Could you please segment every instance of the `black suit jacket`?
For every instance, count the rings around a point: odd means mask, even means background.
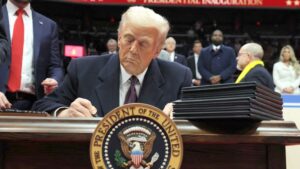
[[[73,60],[68,67],[68,72],[61,86],[57,88],[54,92],[35,103],[33,107],[34,110],[53,112],[56,108],[69,106],[75,99],[79,97],[87,99],[91,101],[93,105],[97,108],[99,116],[103,116],[113,109],[119,106],[119,98],[120,64],[118,55],[112,54],[114,55],[91,56],[84,58]],[[191,71],[187,67],[170,62],[157,59],[153,59],[145,75],[138,100],[138,102],[152,105],[157,107],[163,109],[166,104],[175,100],[179,99],[182,87],[191,86],[192,78]]]
[[[274,84],[273,79],[271,75],[263,66],[259,65],[257,65],[251,70],[250,71],[241,81],[242,82],[253,82],[253,81],[258,83],[259,84],[263,85],[273,90],[274,90]]]
[[[59,84],[63,80],[64,72],[62,58],[60,54],[59,48],[58,37],[58,31],[57,24],[52,20],[32,10],[33,32],[33,53],[34,57],[33,59],[35,86],[35,91],[37,98],[42,98],[44,95],[44,90],[41,82],[47,78],[54,78]],[[10,68],[11,61],[10,50],[6,61],[4,65],[0,65],[0,72],[1,76],[0,81],[0,92],[6,92],[6,85],[8,80]],[[10,28],[7,8],[6,5],[2,7],[3,16],[3,20],[5,24],[5,30],[8,41],[11,43],[10,34]]]
[[[179,63],[185,66],[187,66],[187,64],[186,57],[183,55],[176,53],[175,52],[174,61],[175,62]]]
[[[234,82],[233,76],[236,70],[236,66],[237,64],[236,59],[236,55],[234,49],[228,46],[222,45],[218,52],[214,52],[213,50],[213,46],[211,45],[207,47],[206,47],[201,50],[201,52],[198,63],[198,69],[202,77],[201,82],[202,85],[206,85],[211,84],[210,79],[212,76],[216,75],[220,75],[221,77],[221,83],[230,83]]]
[[[193,79],[198,79],[196,77],[196,73],[195,60],[194,55],[192,55],[188,57],[187,60],[187,66],[191,69],[193,77]]]
[[[3,18],[2,9],[0,5],[0,65],[1,64],[2,64],[6,62],[7,60],[8,55],[9,47],[10,46],[7,40],[6,34],[5,31]],[[1,6],[2,4],[2,0],[0,0],[0,4]]]

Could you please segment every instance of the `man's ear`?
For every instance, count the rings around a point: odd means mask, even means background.
[[[249,60],[254,60],[256,58],[253,54],[249,54],[248,56]]]
[[[161,51],[164,47],[165,43],[165,41],[162,41],[161,43],[157,45],[156,51],[154,56],[157,57],[158,57]]]
[[[157,58],[159,55],[162,49],[162,47],[160,46],[158,47],[157,48],[153,58]]]
[[[118,33],[118,38],[117,45],[118,43],[118,48],[120,48],[121,38],[121,34],[119,30]]]

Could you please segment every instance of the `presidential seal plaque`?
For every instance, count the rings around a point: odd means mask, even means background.
[[[116,108],[106,115],[99,123],[93,134],[90,145],[90,156],[93,169],[180,169],[183,156],[183,145],[181,136],[174,122],[159,109],[149,105],[143,104],[135,103],[133,104],[129,104]]]

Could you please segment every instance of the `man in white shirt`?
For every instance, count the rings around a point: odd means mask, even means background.
[[[199,74],[198,66],[197,66],[200,54],[202,48],[202,44],[201,41],[197,40],[194,41],[193,50],[193,55],[192,55],[187,58],[187,62],[188,66],[191,70],[193,75],[193,77],[192,81],[194,86],[200,86],[201,82],[201,77],[202,79],[200,72]]]
[[[103,116],[115,108],[124,104],[137,102],[149,104],[162,109],[169,103],[180,98],[181,88],[187,86],[191,86],[192,78],[191,71],[187,67],[157,58],[161,50],[169,30],[169,23],[165,18],[156,13],[151,9],[139,6],[135,6],[129,8],[122,16],[118,31],[118,42],[119,50],[118,55],[115,54],[83,58],[74,60],[69,64],[68,72],[63,83],[54,92],[35,103],[33,107],[34,110],[45,111],[53,113],[59,117],[82,117]],[[171,113],[169,107],[167,113]]]
[[[172,37],[170,37],[166,39],[165,44],[166,51],[169,53],[169,61],[174,62],[180,63],[181,64],[185,66],[187,66],[187,64],[186,57],[182,55],[175,52],[176,46],[176,42],[174,38]]]
[[[6,5],[3,8],[3,18],[5,25],[5,31],[11,44],[11,48],[9,60],[6,65],[1,65],[0,102],[0,109],[10,108],[26,110],[30,109],[34,101],[51,92],[55,88],[56,88],[63,77],[62,59],[59,53],[58,38],[57,26],[55,22],[31,9],[30,0],[8,0]]]
[[[216,84],[229,83],[233,83],[234,81],[233,76],[236,70],[236,55],[234,49],[231,47],[223,44],[223,34],[221,30],[216,30],[212,32],[211,40],[212,44],[202,49],[199,59],[198,64],[198,69],[202,77],[201,80],[201,84],[203,85]]]

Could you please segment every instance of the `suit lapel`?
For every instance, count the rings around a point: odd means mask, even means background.
[[[160,69],[156,59],[154,59],[151,63],[145,76],[143,83],[138,100],[138,102],[145,103],[153,105],[157,105],[163,95],[163,91],[161,87],[162,87],[165,82],[164,83],[164,79],[160,71]]]
[[[34,58],[35,62],[34,62],[35,64],[39,55],[40,49],[40,40],[44,22],[37,16],[36,12],[32,10],[33,29],[33,40],[34,54]]]
[[[98,73],[99,84],[96,88],[96,93],[100,101],[100,105],[102,109],[103,116],[110,111],[115,108],[119,106],[119,85],[120,77],[119,79],[120,73],[120,69],[118,55],[113,55],[103,69]]]
[[[176,52],[174,55],[174,62],[178,62],[179,64],[179,59],[177,55],[176,56]]]
[[[193,56],[191,60],[192,64],[191,65],[193,74],[196,79],[196,68],[195,57],[193,53],[192,57]],[[199,58],[198,61],[199,63]],[[197,65],[198,67],[198,62]]]

